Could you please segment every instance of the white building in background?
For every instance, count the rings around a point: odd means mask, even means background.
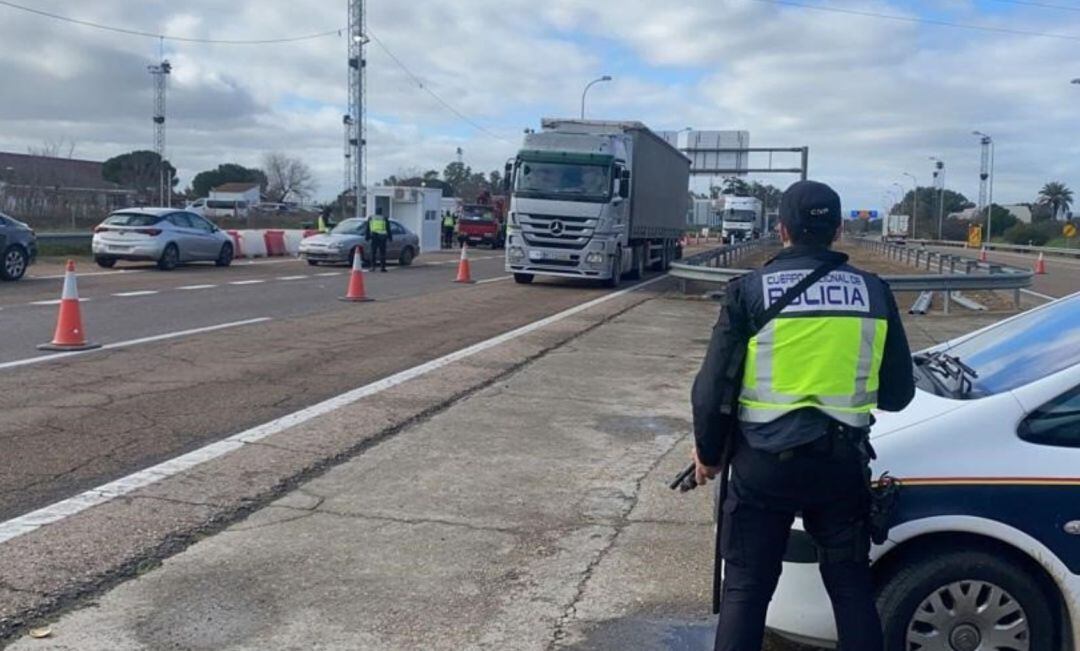
[[[368,189],[366,200],[366,214],[370,216],[380,212],[388,218],[399,222],[414,232],[419,236],[421,252],[438,251],[441,245],[440,228],[442,205],[442,192],[441,188],[376,186]]]

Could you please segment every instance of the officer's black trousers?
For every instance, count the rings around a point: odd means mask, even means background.
[[[724,504],[724,519],[721,543],[724,560],[724,584],[715,650],[720,651],[761,651],[767,609],[779,578],[790,529],[796,513],[801,513],[805,530],[822,550],[819,569],[832,603],[842,651],[883,651],[881,623],[875,607],[868,557],[869,541],[864,522],[869,502],[865,484],[865,465],[852,445],[829,434],[815,443],[798,449],[794,457],[786,459],[753,449],[741,437],[734,457],[728,497]],[[798,609],[798,602],[787,605]]]
[[[387,236],[378,234],[373,234],[371,238],[372,253],[371,260],[371,268],[373,269],[381,263],[381,269],[386,270],[387,242]]]

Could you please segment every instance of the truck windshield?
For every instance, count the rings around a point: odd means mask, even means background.
[[[725,211],[723,219],[728,222],[747,222],[751,223],[756,221],[757,216],[754,211],[746,210],[730,210]]]
[[[545,198],[556,198],[572,200],[583,200],[606,201],[611,194],[610,168],[602,165],[523,161],[516,176],[515,190],[518,195]]]

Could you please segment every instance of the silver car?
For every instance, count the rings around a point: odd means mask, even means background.
[[[363,255],[362,261],[371,267],[371,248],[367,240],[367,219],[351,218],[338,223],[329,233],[304,238],[301,242],[299,251],[301,256],[312,266],[322,263],[352,263],[355,250],[359,246]],[[390,220],[391,240],[387,245],[387,262],[396,260],[402,266],[409,266],[419,254],[419,237],[399,222]]]
[[[170,270],[183,263],[202,261],[213,262],[222,268],[231,264],[234,255],[233,240],[214,224],[197,214],[186,210],[163,208],[136,208],[119,210],[113,213],[94,229],[92,248],[96,262],[100,267],[111,268],[119,260],[156,262],[159,269]]]

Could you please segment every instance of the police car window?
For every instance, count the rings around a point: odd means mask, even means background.
[[[1054,446],[1080,448],[1080,386],[1033,412],[1020,426],[1019,433],[1022,439],[1032,443]]]
[[[391,233],[394,235],[405,235],[406,231],[403,226],[396,222],[391,222]]]
[[[1080,363],[1080,295],[1060,300],[1041,309],[1031,311],[976,335],[946,350],[948,354],[957,358],[977,372],[969,397],[975,398],[1012,390]]]

